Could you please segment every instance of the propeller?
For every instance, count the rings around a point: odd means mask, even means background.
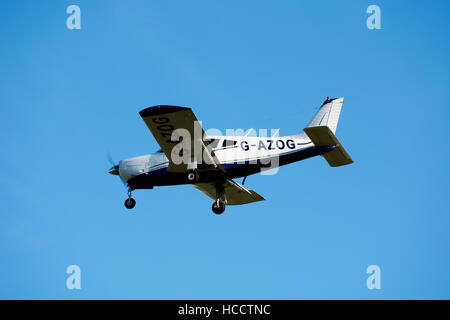
[[[115,163],[110,153],[108,153],[107,158],[108,156],[108,160],[112,166],[109,170],[108,173],[119,176],[121,180],[125,187],[128,187],[128,185],[126,181],[120,176],[119,171],[119,165]]]
[[[119,175],[119,165],[116,165],[113,159],[112,158],[110,153],[108,153],[107,158],[108,156],[108,160],[112,166],[110,170],[109,171],[110,174],[115,175]]]

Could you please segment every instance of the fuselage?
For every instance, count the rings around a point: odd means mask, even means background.
[[[203,141],[210,147],[221,164],[225,172],[206,172],[200,175],[200,182],[211,182],[222,178],[230,179],[247,176],[265,170],[279,167],[294,162],[326,153],[330,151],[335,147],[316,147],[310,139],[302,132],[296,135],[280,137],[221,136],[210,136]],[[150,189],[156,186],[187,184],[185,174],[168,172],[169,160],[161,150],[152,154],[126,159],[119,162],[119,173],[132,189]]]

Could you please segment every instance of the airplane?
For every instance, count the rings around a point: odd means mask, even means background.
[[[253,136],[207,136],[193,112],[191,108],[171,105],[159,105],[143,109],[139,113],[161,148],[155,153],[122,160],[109,170],[110,174],[119,176],[128,188],[128,197],[125,201],[125,208],[132,209],[136,203],[131,192],[138,189],[152,189],[157,186],[191,184],[213,200],[212,211],[216,214],[222,214],[225,210],[226,205],[240,205],[265,200],[260,194],[244,187],[246,177],[259,172],[317,156],[323,156],[332,168],[353,163],[352,159],[335,135],[344,98],[327,98],[306,127],[299,133],[286,136],[259,137]],[[243,177],[242,185],[232,180]]]

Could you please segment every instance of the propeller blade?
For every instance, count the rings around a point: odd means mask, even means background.
[[[126,188],[128,188],[128,184],[119,174],[120,179]]]
[[[113,167],[116,166],[116,165],[110,153],[108,152],[107,154],[107,158],[110,163]]]
[[[111,164],[113,166],[109,169],[108,173],[119,176],[120,179],[126,188],[128,188],[128,185],[126,181],[120,176],[119,171],[119,165],[115,164],[115,163],[110,153],[108,152],[107,156],[108,160]]]

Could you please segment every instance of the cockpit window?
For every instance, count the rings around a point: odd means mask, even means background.
[[[163,151],[164,150],[160,149],[156,152],[159,153],[163,153]]]
[[[226,138],[223,142],[223,147],[228,147],[236,145],[237,141],[231,140],[227,140]]]
[[[219,139],[205,139],[204,141],[206,146],[207,145],[208,145],[213,149],[217,148],[218,142],[219,144]]]

